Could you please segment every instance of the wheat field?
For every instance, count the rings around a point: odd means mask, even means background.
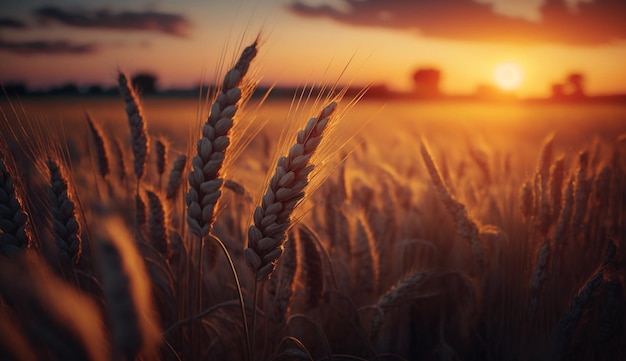
[[[258,50],[256,42],[243,49],[240,57],[224,75],[219,92],[208,95],[200,120],[192,124],[163,118],[196,114],[160,114],[160,122],[152,122],[124,72],[119,72],[119,112],[126,118],[106,123],[86,105],[76,107],[80,120],[66,123],[29,116],[20,101],[2,102],[0,179],[0,360],[518,360],[626,360],[624,265],[626,238],[626,127],[619,120],[602,127],[574,119],[559,124],[543,122],[502,125],[495,105],[493,119],[461,129],[428,112],[391,119],[384,106],[368,103],[359,108],[359,95],[350,99],[343,89],[325,88],[317,95],[304,88],[291,103],[281,103],[275,121],[266,121],[263,101],[249,101],[256,82],[248,74]],[[160,101],[145,109],[158,114]],[[443,102],[428,107],[447,107]]]

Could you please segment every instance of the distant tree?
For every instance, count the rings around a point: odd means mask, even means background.
[[[570,73],[567,77],[566,82],[568,86],[569,90],[569,94],[574,97],[584,97],[585,95],[584,87],[585,79],[583,74],[579,73]]]
[[[157,78],[155,75],[148,73],[138,73],[131,78],[131,81],[135,89],[143,94],[151,94],[157,92]]]
[[[99,95],[103,93],[104,91],[104,90],[101,85],[97,84],[93,84],[93,85],[88,86],[86,92],[91,95]]]
[[[416,70],[413,74],[412,78],[414,83],[414,88],[416,93],[421,96],[439,96],[440,94],[439,84],[441,77],[441,73],[438,69],[432,68],[421,68]]]
[[[564,89],[564,85],[560,83],[555,83],[551,85],[551,90],[552,98],[557,99],[561,99],[563,98],[565,94]]]
[[[61,86],[52,88],[49,92],[52,94],[61,95],[74,95],[79,94],[79,89],[77,85],[73,83],[67,83]]]
[[[103,94],[110,95],[119,96],[119,87],[116,85],[103,89]]]
[[[2,85],[0,84],[6,93],[6,94],[11,95],[24,95],[28,93],[28,90],[26,84],[21,82],[17,82],[19,83],[9,83]]]
[[[583,98],[586,96],[585,89],[584,90],[585,82],[585,78],[583,73],[574,72],[567,75],[564,82],[560,83],[555,83],[551,85],[551,93],[553,99],[560,99],[573,100]]]
[[[371,86],[370,86],[365,95],[366,97],[377,98],[384,98],[389,97],[390,93],[389,89],[386,84],[375,84]]]

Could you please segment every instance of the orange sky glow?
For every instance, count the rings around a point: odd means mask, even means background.
[[[425,0],[410,2],[393,0],[239,1],[156,3],[145,1],[100,0],[87,3],[68,0],[53,2],[30,0],[0,7],[0,83],[25,82],[31,88],[44,87],[71,82],[81,85],[114,84],[117,67],[130,73],[149,71],[158,74],[160,88],[189,87],[216,79],[219,71],[232,62],[238,50],[261,33],[261,48],[253,72],[265,84],[293,85],[336,82],[347,64],[347,69],[338,82],[358,85],[385,84],[391,89],[406,91],[412,88],[412,73],[420,67],[432,67],[441,70],[441,91],[450,94],[470,94],[480,85],[496,86],[493,74],[499,63],[515,63],[523,73],[523,81],[513,91],[521,97],[549,96],[551,84],[563,81],[570,72],[579,72],[585,75],[588,94],[626,93],[626,22],[614,20],[612,16],[626,18],[626,6],[622,0],[568,1],[446,0],[438,7]]]

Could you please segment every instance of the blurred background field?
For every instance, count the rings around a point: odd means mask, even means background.
[[[538,148],[548,134],[555,133],[555,144],[564,152],[573,151],[597,137],[601,140],[612,139],[626,131],[626,104],[612,103],[593,103],[483,102],[461,101],[362,100],[346,113],[347,122],[354,126],[355,133],[362,124],[367,127],[358,134],[373,144],[388,145],[393,149],[393,143],[386,142],[401,134],[409,135],[403,140],[412,141],[423,135],[436,141],[453,141],[456,145],[463,137],[475,138],[495,149],[503,151],[515,151],[516,155],[525,155],[536,157],[532,152]],[[71,132],[74,125],[87,128],[84,120],[86,111],[99,121],[106,130],[126,126],[127,119],[119,97],[27,97],[13,104],[22,113],[33,119],[60,121]],[[189,134],[189,127],[204,121],[206,116],[206,107],[203,99],[179,97],[147,96],[142,100],[151,133],[167,135],[174,144],[182,147]],[[280,126],[284,121],[301,122],[303,119],[288,119],[291,100],[270,99],[259,105],[252,100],[243,116],[252,118],[256,122],[268,122],[270,127]],[[1,104],[7,116],[13,117],[4,98]]]

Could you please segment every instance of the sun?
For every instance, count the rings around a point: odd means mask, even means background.
[[[503,63],[498,65],[495,69],[493,74],[495,82],[501,89],[508,91],[518,88],[521,83],[523,78],[523,74],[521,69],[518,65],[511,63]]]

